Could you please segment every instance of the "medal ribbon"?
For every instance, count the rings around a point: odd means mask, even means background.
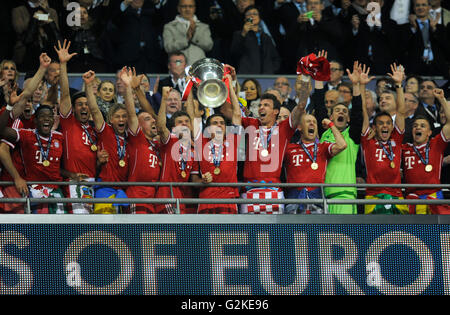
[[[90,143],[95,145],[96,143],[97,142],[93,140],[89,132],[88,131],[87,127],[85,125],[81,124],[82,128],[84,129],[85,133],[87,136]]]
[[[183,151],[183,146],[180,144],[179,152],[180,156],[181,169],[183,172],[186,168],[187,162],[188,161],[184,159]]]
[[[381,147],[386,155],[391,162],[392,160],[393,162],[394,156],[392,148],[391,142],[392,141],[388,140],[389,150],[391,152],[388,152],[384,145],[378,141],[379,146]]]
[[[117,143],[117,153],[120,161],[121,160],[125,157],[126,149],[126,147],[127,143],[125,137],[124,140],[124,144],[122,147],[120,144],[120,139],[118,135],[115,135]]]
[[[36,129],[35,128],[34,133],[35,133],[37,142],[42,156],[43,160],[48,160],[49,154],[52,138],[52,132],[50,132],[50,134],[47,145],[47,149],[45,153],[42,144],[40,140],[40,137]]]
[[[425,160],[423,157],[420,153],[418,149],[413,144],[413,148],[415,152],[419,157],[422,162],[425,166],[428,165],[429,159],[429,154],[430,146],[429,148],[429,143],[428,141],[426,146],[425,153]]]
[[[156,146],[151,140],[147,139],[148,142],[152,148],[158,158],[160,162],[162,161],[160,155],[159,150],[157,150]]]
[[[211,146],[210,144],[211,149],[211,153],[213,158],[213,163],[215,167],[220,167],[221,159],[223,148],[222,144],[221,146],[217,156],[216,157],[215,150],[215,146],[213,142],[211,140]]]
[[[314,156],[312,157],[308,149],[303,143],[302,141],[299,141],[299,143],[312,162],[312,163],[316,163],[317,155],[317,149],[318,147],[316,141],[314,141],[314,150],[313,152]]]
[[[275,128],[277,124],[275,124],[275,125],[271,127],[268,133],[267,138],[267,139],[265,138],[264,133],[261,127],[259,128],[260,130],[260,135],[261,143],[264,149],[268,150],[268,145],[270,142],[273,129]]]

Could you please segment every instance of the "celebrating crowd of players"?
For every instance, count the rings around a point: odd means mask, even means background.
[[[33,110],[32,97],[52,63],[45,53],[40,56],[40,68],[21,90],[13,87],[0,117],[2,181],[13,181],[16,185],[2,187],[2,196],[9,198],[28,196],[35,198],[169,198],[233,199],[241,197],[249,200],[248,204],[201,203],[197,205],[179,204],[180,213],[216,213],[227,214],[246,213],[279,214],[314,213],[357,214],[356,206],[352,204],[330,204],[326,210],[321,204],[275,204],[257,203],[264,199],[319,199],[323,197],[321,187],[306,187],[300,183],[356,184],[355,166],[360,145],[366,166],[368,184],[388,184],[413,183],[424,184],[423,188],[408,189],[404,194],[400,188],[366,188],[366,199],[393,199],[393,204],[365,205],[364,213],[401,213],[443,214],[448,212],[447,205],[419,206],[395,205],[395,199],[443,199],[443,192],[437,188],[427,188],[425,184],[440,184],[440,174],[444,151],[450,138],[450,109],[442,90],[434,88],[433,93],[439,102],[446,121],[439,133],[433,136],[431,122],[424,116],[416,115],[411,123],[411,143],[404,144],[406,111],[404,91],[405,69],[394,63],[388,75],[395,84],[395,116],[383,110],[371,118],[366,105],[366,87],[373,79],[365,65],[355,62],[352,70],[346,70],[352,87],[351,109],[339,102],[327,110],[325,106],[317,106],[313,112],[306,109],[312,82],[306,77],[299,78],[299,100],[286,119],[279,119],[281,105],[279,99],[271,93],[261,95],[257,110],[258,118],[248,117],[238,97],[238,85],[233,67],[227,65],[226,81],[230,82],[228,100],[211,115],[205,115],[207,109],[200,104],[193,89],[187,96],[182,109],[171,114],[169,120],[166,105],[161,105],[157,114],[140,87],[145,77],[128,68],[123,68],[118,74],[124,89],[123,103],[113,103],[105,116],[96,96],[96,79],[94,71],[83,73],[84,91],[71,94],[66,65],[75,54],[69,52],[70,43],[66,41],[55,46],[60,66],[59,84],[49,94],[59,95],[59,101],[51,102],[49,97]],[[174,213],[177,205],[156,203],[126,204],[75,203],[67,204],[49,202],[32,204],[32,213],[112,214],[117,213]],[[299,183],[293,188],[285,189],[272,185],[244,188],[207,186],[211,183],[237,183],[240,167],[244,183]],[[356,187],[325,187],[325,198],[356,199]],[[105,185],[86,185],[90,182],[160,182],[160,185],[113,186]],[[24,213],[24,204],[3,203],[0,211],[7,213]],[[204,183],[197,189],[189,186],[169,187],[163,183],[189,182]],[[324,100],[324,83],[316,80],[314,93]],[[173,88],[163,86],[161,104],[166,104]],[[27,182],[59,182],[70,180],[70,185],[27,184]],[[245,146],[245,162],[239,163],[239,149]]]

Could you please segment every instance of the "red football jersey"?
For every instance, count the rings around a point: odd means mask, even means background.
[[[324,183],[328,161],[332,157],[331,153],[331,149],[334,144],[332,143],[324,142],[322,143],[318,143],[317,148],[316,163],[318,167],[315,171],[311,166],[313,162],[309,157],[300,144],[294,143],[289,143],[284,157],[284,161],[286,176],[286,183]],[[310,154],[310,156],[314,158],[314,143],[304,143],[305,146]],[[307,190],[312,190],[319,187],[308,187]],[[299,186],[299,190],[303,188]]]
[[[208,138],[202,137],[202,149],[203,154],[200,158],[200,152],[197,152],[197,159],[199,160],[200,174],[210,173],[213,178],[213,182],[220,183],[237,183],[237,156],[239,140],[239,136],[235,134],[228,134],[222,144],[215,143]],[[239,196],[239,191],[237,187],[208,187],[201,189],[199,196],[201,198],[233,198]],[[216,168],[213,161],[213,150],[215,156],[218,157],[220,153],[220,164],[217,168],[221,170],[219,174],[215,174],[214,172]],[[214,149],[210,146],[214,144]]]
[[[244,168],[244,181],[253,181],[280,182],[280,177],[282,164],[287,145],[295,132],[296,128],[292,126],[291,115],[289,118],[271,128],[262,128],[259,120],[254,118],[242,118],[242,124],[245,129],[245,133],[248,135],[247,142],[246,158]],[[269,154],[266,158],[262,156],[266,142],[268,142],[267,150]],[[261,131],[263,135],[263,140],[261,140]],[[270,134],[270,142],[267,141]]]
[[[12,161],[16,169],[21,177],[25,179],[25,173],[24,169],[23,160],[19,146],[15,146],[15,145],[10,143],[5,140],[1,140],[10,146],[10,152]],[[7,126],[15,129],[19,129],[23,128],[23,124],[20,119],[12,119],[12,113],[10,113],[8,121]],[[2,169],[0,179],[3,181],[13,181],[12,177],[6,169]],[[0,115],[6,109],[2,108],[0,111]]]
[[[135,135],[129,130],[127,141],[128,139],[128,151],[130,156],[129,161],[130,162],[128,178],[128,182],[154,182],[159,180],[161,168],[159,154],[159,143],[150,142],[145,136],[140,127],[139,127]]]
[[[389,142],[385,142],[379,141],[374,138],[368,140],[369,131],[369,127],[361,138],[361,142],[367,173],[366,184],[401,184],[401,178],[400,172],[401,162],[401,152],[404,133],[400,132],[396,126],[395,126],[390,139],[390,143],[392,148],[392,152],[390,151]],[[366,195],[375,195],[381,193],[388,194],[393,196],[402,197],[402,192],[400,188],[381,187],[383,188],[366,188]],[[393,154],[394,169],[391,166],[391,162],[381,146],[383,145],[388,154]]]
[[[25,179],[28,181],[62,181],[62,176],[60,175],[61,161],[63,151],[64,141],[63,136],[60,132],[52,131],[52,136],[48,159],[50,163],[47,167],[42,164],[44,160],[36,137],[35,130],[27,129],[18,129],[17,132],[17,138],[16,143],[19,143],[21,154],[24,160]],[[40,141],[42,146],[42,150],[46,153],[49,139],[39,136]],[[52,188],[56,188],[58,185],[45,185]]]
[[[432,166],[432,170],[426,173],[425,166],[420,158],[415,151],[412,143],[403,144],[402,156],[403,166],[403,171],[405,183],[412,184],[441,184],[440,179],[442,165],[444,152],[450,139],[446,139],[441,130],[441,133],[430,139],[429,153],[428,160],[428,164]],[[436,188],[432,189],[409,188],[411,189],[407,189],[407,193],[414,193],[418,195],[428,195],[441,189]],[[426,149],[427,145],[426,143],[416,147],[424,160],[426,160]]]
[[[182,151],[186,161],[186,166],[184,170],[187,176],[183,177],[181,167],[182,167],[180,151],[181,143],[176,135],[171,134],[166,143],[162,143],[160,152],[163,165],[160,177],[160,182],[188,182],[191,174],[198,174],[199,172],[198,163],[194,161],[194,153],[192,147],[188,148],[183,147]],[[166,186],[162,186],[158,188],[156,196],[158,198],[184,198],[183,190],[179,187],[173,186],[173,197],[171,194],[170,187]],[[163,203],[156,206],[157,212],[164,212],[165,206]],[[186,207],[184,204],[180,204],[181,210],[184,211]]]
[[[64,141],[65,147],[64,146],[63,165],[64,169],[74,173],[82,173],[87,175],[93,179],[96,175],[96,170],[97,152],[91,149],[92,144],[86,132],[88,133],[92,141],[95,143],[97,142],[97,136],[93,128],[88,124],[84,125],[86,130],[82,126],[82,125],[75,117],[71,111],[66,117],[60,114],[60,123],[61,131],[64,137]]]
[[[101,130],[97,131],[99,149],[105,149],[109,155],[108,162],[102,165],[102,167],[99,176],[100,179],[105,182],[122,182],[126,181],[128,177],[129,161],[129,152],[128,143],[126,146],[126,151],[123,160],[126,164],[123,167],[119,165],[119,160],[117,140],[115,132],[112,126],[108,124],[104,123]],[[118,136],[119,141],[119,145],[123,148],[127,140],[123,136]],[[119,187],[122,189],[124,187]]]

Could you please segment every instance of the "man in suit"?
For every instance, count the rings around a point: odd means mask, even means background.
[[[288,108],[291,112],[293,109],[297,104],[294,100],[290,98],[290,94],[292,90],[290,83],[287,77],[279,77],[275,80],[274,84],[274,88],[279,91],[282,99],[281,106]]]
[[[424,76],[437,75],[446,75],[448,68],[448,61],[446,57],[450,52],[446,31],[444,26],[438,23],[438,18],[430,18],[429,14],[431,7],[428,0],[414,0],[414,15],[411,14],[410,23],[405,29],[406,35],[401,37],[406,38],[406,56],[407,68],[410,73],[419,73]]]
[[[185,71],[186,65],[186,58],[184,54],[180,51],[171,53],[168,57],[168,62],[167,66],[169,71],[169,76],[159,81],[158,91],[162,96],[162,88],[165,86],[169,86],[178,91],[182,94],[186,85],[186,75]]]
[[[440,126],[439,111],[439,106],[436,101],[433,90],[438,87],[435,81],[431,80],[424,80],[419,87],[419,100],[420,102],[415,112],[415,117],[420,115],[426,117],[430,123],[430,126],[433,132],[433,134],[440,129],[441,125]]]

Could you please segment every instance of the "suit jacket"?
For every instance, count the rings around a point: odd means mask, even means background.
[[[405,39],[405,58],[406,68],[409,73],[419,73],[424,76],[429,75],[448,75],[448,62],[447,57],[450,53],[450,50],[447,37],[447,33],[443,25],[438,24],[435,32],[429,31],[429,37],[434,58],[432,62],[427,64],[423,61],[424,44],[421,30],[419,28],[414,32],[409,25],[404,25],[402,28],[402,33],[401,37]]]
[[[208,25],[199,21],[196,24],[196,29],[191,41],[188,41],[186,34],[188,26],[176,19],[164,25],[163,33],[164,49],[168,54],[177,51],[182,51],[186,56],[188,65],[191,65],[199,59],[205,58],[206,54],[205,53],[211,50],[213,46],[213,41],[211,35],[210,29]]]
[[[431,124],[431,128],[433,132],[433,137],[440,129],[440,125],[436,124],[440,124],[439,117],[439,109],[440,107],[437,103],[436,106],[437,110],[433,113],[430,109],[427,110],[422,102],[420,102],[414,114],[414,116],[423,116],[427,118]]]
[[[172,80],[170,76],[167,77],[159,81],[158,91],[161,95],[162,93],[162,89],[164,86],[168,86],[173,88],[180,92],[182,95],[183,91],[178,85],[174,85]]]
[[[255,32],[251,31],[248,32],[245,37],[242,38],[241,31],[234,32],[231,48],[231,52],[237,66],[237,72],[240,74],[273,74],[278,71],[281,63],[281,59],[270,37],[261,31],[261,46],[258,45],[257,37]]]

